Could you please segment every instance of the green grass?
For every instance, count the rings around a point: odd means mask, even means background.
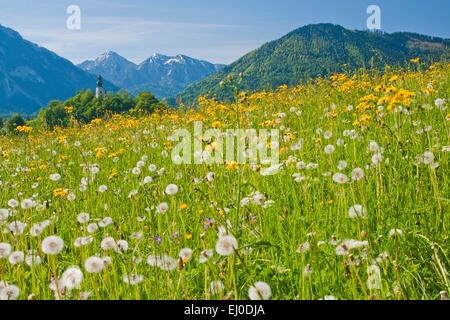
[[[24,262],[14,265],[5,258],[0,260],[3,279],[20,289],[19,299],[26,299],[32,293],[36,299],[54,299],[59,294],[49,288],[52,275],[60,277],[69,266],[78,266],[85,276],[78,289],[62,292],[65,299],[79,299],[82,292],[91,292],[89,299],[249,299],[248,290],[255,282],[264,281],[271,287],[271,299],[323,299],[328,296],[344,299],[440,299],[440,291],[449,291],[448,229],[449,225],[449,133],[446,103],[436,105],[436,98],[448,100],[449,70],[447,65],[435,65],[433,69],[400,71],[377,75],[358,74],[349,85],[349,77],[325,79],[315,84],[292,89],[282,88],[273,93],[260,93],[238,99],[238,104],[224,106],[210,99],[200,99],[200,109],[157,114],[147,117],[113,116],[85,126],[0,137],[1,157],[0,178],[1,182],[0,208],[8,209],[9,217],[1,222],[0,243],[9,243],[14,251],[34,250],[42,259],[42,263],[32,267]],[[280,129],[280,160],[284,165],[276,175],[262,176],[260,166],[203,164],[175,165],[170,159],[170,149],[177,143],[167,139],[174,127],[193,129],[193,120],[203,120],[205,127],[218,126],[223,130],[238,126],[259,129],[266,120],[265,129]],[[396,95],[375,89],[380,85],[405,89],[416,94],[409,97],[400,97],[398,103],[377,112],[379,103],[375,100],[361,106],[361,98],[374,94],[378,98]],[[181,248],[190,248],[194,251],[191,259],[169,271],[147,264],[147,256],[165,254],[177,260]],[[239,250],[228,256],[221,256],[215,250],[219,228],[227,226],[227,219],[231,225],[228,231],[238,240]],[[52,234],[64,239],[64,248],[58,255],[48,256],[41,251],[41,241]],[[110,257],[112,263],[97,274],[89,274],[84,267],[85,260],[94,255]],[[100,249],[100,243],[106,237],[129,242],[129,249],[124,253]],[[345,239],[363,241],[363,247],[350,249],[348,254],[336,255],[336,248]],[[9,208],[9,199],[20,201],[31,197],[37,204],[31,209]],[[85,226],[111,216],[113,223],[90,234]],[[349,207],[361,204],[366,209],[366,218],[349,218]],[[51,223],[38,237],[28,234],[34,224],[48,219]],[[371,139],[381,148],[382,162],[373,165],[372,158],[376,151],[368,150]],[[27,223],[23,233],[14,234],[6,227],[15,220]],[[380,286],[376,289],[367,285],[371,270],[379,270]],[[426,151],[433,153],[436,168],[416,161]],[[143,275],[143,282],[130,286],[122,280],[125,274]],[[200,251],[213,248],[215,254],[205,263],[198,263]],[[211,280],[223,282],[224,290],[213,295],[210,291]],[[92,242],[82,247],[74,247],[75,238],[92,236]],[[352,181],[351,172],[356,167],[364,169],[364,179]],[[340,185],[332,180],[336,171],[345,174],[349,182]],[[83,172],[83,165],[98,165],[99,170],[92,181],[90,172]],[[240,200],[257,191],[261,194],[244,206],[239,206]],[[82,211],[90,214],[90,222],[81,225],[76,218]],[[131,173],[143,156],[147,157],[139,175]],[[299,161],[317,164],[315,169],[297,169]],[[168,184],[176,184],[179,190],[174,196],[164,192]],[[79,191],[81,179],[86,177],[90,180],[84,192]],[[167,213],[157,212],[156,207],[165,201],[168,205]],[[333,144],[336,151],[326,155],[324,147]],[[372,117],[365,123],[353,124],[365,115]],[[400,229],[402,234],[390,238],[391,229]],[[145,176],[153,177],[151,183],[140,185]],[[355,130],[356,138],[344,134],[344,130]],[[48,178],[55,173],[62,175],[57,182]],[[216,173],[213,181],[205,179],[208,172]],[[348,165],[340,170],[336,167],[342,159]],[[301,138],[301,150],[291,149]],[[133,239],[134,232],[142,232],[142,238]],[[65,189],[77,197],[71,202]],[[107,185],[107,192],[98,192],[101,185]],[[158,169],[152,172],[147,168],[153,163]],[[408,112],[394,112],[399,105]],[[333,133],[329,140],[324,137],[325,131]],[[434,89],[426,92],[429,82]],[[107,148],[103,154],[96,148]],[[396,80],[391,78],[394,73],[400,77]],[[272,204],[262,205],[272,199]]]

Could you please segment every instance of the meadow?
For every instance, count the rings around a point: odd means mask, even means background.
[[[224,79],[223,85],[235,93],[235,103],[220,103],[213,95],[199,98],[198,107],[161,110],[147,115],[115,114],[82,125],[75,121],[67,128],[48,130],[22,126],[16,128],[17,134],[0,136],[0,299],[188,299],[193,300],[216,299],[325,299],[445,299],[450,289],[449,276],[449,111],[450,65],[437,63],[427,67],[416,58],[407,69],[387,68],[382,72],[361,70],[353,74],[338,74],[292,88],[283,86],[273,91],[252,93],[239,91],[240,77]],[[192,131],[194,121],[202,121],[204,128],[228,129],[247,128],[280,130],[279,163],[272,174],[267,174],[267,164],[226,162],[219,164],[174,164],[170,153],[177,142],[171,136],[178,127]],[[202,140],[203,154],[194,156],[206,157],[222,146],[217,141],[195,137]]]

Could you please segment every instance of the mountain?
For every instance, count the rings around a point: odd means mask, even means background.
[[[111,51],[100,56],[94,60],[88,60],[78,65],[81,69],[94,74],[101,74],[104,78],[117,85],[127,90],[134,95],[141,91],[151,91],[156,97],[161,98],[174,96],[188,86],[201,80],[220,70],[224,65],[213,64],[206,61],[199,60],[182,55],[171,57],[156,53],[138,65],[131,62],[114,52]]]
[[[133,72],[137,69],[137,65],[129,61],[116,53],[112,51],[110,51],[104,54],[103,54],[93,61],[88,60],[78,65],[78,67],[92,74],[96,75],[100,74],[106,79],[115,79],[115,84],[122,88],[126,87],[126,79],[132,76]]]
[[[178,95],[184,103],[192,103],[199,96],[213,91],[219,99],[229,98],[229,94],[226,88],[220,87],[219,83],[230,74],[237,78],[241,72],[244,76],[239,89],[251,91],[277,87],[284,84],[293,86],[312,78],[329,75],[346,70],[355,70],[362,67],[371,68],[372,58],[374,67],[381,68],[387,65],[395,66],[410,63],[410,59],[420,57],[421,61],[430,62],[449,57],[449,40],[404,32],[388,34],[376,32],[349,30],[338,25],[328,24],[317,24],[306,26],[293,31],[279,39],[265,44],[259,48],[249,53],[217,73],[187,88]]]
[[[13,30],[0,25],[0,115],[8,116],[14,113],[31,114],[36,113],[41,107],[45,107],[50,100],[66,100],[80,90],[90,88],[95,90],[97,78],[77,67],[67,60],[46,49],[39,46],[22,38],[20,34]],[[106,90],[118,91],[118,88],[110,83],[105,82],[104,86]]]

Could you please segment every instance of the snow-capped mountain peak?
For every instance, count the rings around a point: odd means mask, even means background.
[[[159,53],[155,53],[138,65],[133,64],[113,51],[108,51],[94,60],[86,61],[78,66],[91,73],[100,74],[106,79],[128,90],[133,94],[139,91],[148,90],[155,94],[158,98],[167,97],[174,95],[189,85],[203,79],[220,70],[223,66],[210,63],[206,61],[196,59],[180,54],[173,56],[169,56]]]

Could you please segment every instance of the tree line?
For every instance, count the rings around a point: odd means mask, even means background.
[[[19,114],[14,115],[6,121],[0,117],[0,130],[4,133],[17,133],[17,127],[26,125],[35,128],[43,128],[52,129],[57,126],[60,127],[68,127],[73,119],[80,123],[87,123],[96,118],[101,118],[109,114],[123,113],[144,114],[152,113],[157,109],[161,109],[166,108],[165,104],[158,100],[154,95],[147,91],[139,92],[136,97],[132,97],[128,91],[122,89],[116,93],[111,92],[107,92],[105,96],[97,98],[91,89],[79,91],[76,95],[63,102],[58,100],[50,101],[46,107],[41,109],[36,119],[27,121]]]

